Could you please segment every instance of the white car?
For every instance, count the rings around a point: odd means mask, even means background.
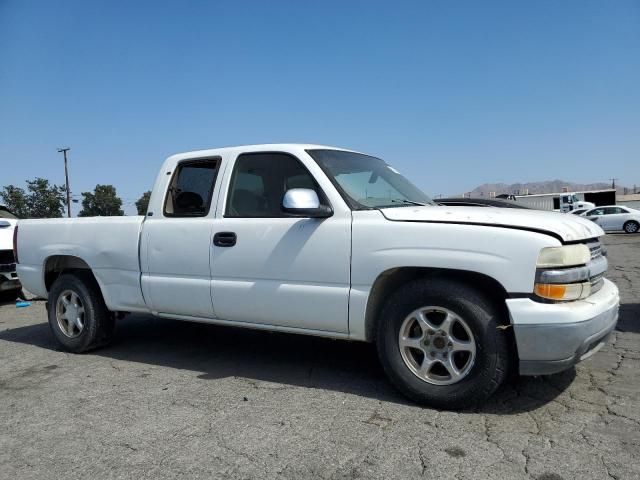
[[[21,286],[16,271],[16,263],[14,258],[13,243],[14,228],[17,223],[17,217],[10,212],[5,206],[0,205],[0,299],[5,300],[15,300],[21,291]]]
[[[582,215],[598,224],[604,231],[624,231],[627,233],[636,233],[640,232],[640,211],[627,207],[615,205],[609,206],[600,206],[583,213]]]
[[[474,405],[490,396],[513,370],[523,375],[543,375],[565,370],[598,350],[615,327],[618,317],[619,291],[604,275],[608,266],[598,238],[605,233],[592,221],[564,214],[524,209],[437,205],[396,170],[380,159],[352,151],[317,145],[280,144],[223,148],[178,154],[166,159],[157,176],[146,216],[82,218],[19,221],[17,237],[18,272],[26,289],[48,299],[48,319],[53,335],[65,350],[80,353],[109,343],[119,312],[143,312],[160,317],[376,343],[383,369],[400,391],[416,401],[444,409]]]

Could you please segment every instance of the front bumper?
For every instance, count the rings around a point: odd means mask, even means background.
[[[596,293],[581,301],[553,304],[541,303],[528,299],[510,299],[506,301],[514,331],[518,351],[520,375],[543,375],[555,373],[566,369],[590,356],[601,348],[616,325],[618,317],[619,295],[617,287],[611,282],[605,279],[602,288]]]

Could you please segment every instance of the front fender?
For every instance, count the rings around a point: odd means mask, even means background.
[[[349,333],[355,339],[366,339],[366,315],[370,292],[378,277],[384,272],[397,268],[422,268],[466,271],[490,277],[500,284],[508,294],[527,294],[533,291],[537,258],[541,248],[560,245],[559,240],[545,234],[516,229],[486,226],[409,222],[389,222],[377,211],[354,212],[352,250],[352,277],[350,298]]]

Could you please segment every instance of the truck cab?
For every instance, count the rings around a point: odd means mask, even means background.
[[[567,213],[579,209],[587,209],[594,208],[595,204],[591,202],[583,201],[578,198],[577,194],[573,193],[567,193],[559,196],[559,210],[564,213]]]

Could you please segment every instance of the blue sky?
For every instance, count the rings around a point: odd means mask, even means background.
[[[248,143],[299,142],[330,144],[366,151],[384,158],[431,195],[460,193],[486,182],[532,181],[559,178],[580,182],[606,181],[613,176],[626,185],[640,184],[640,1],[373,2],[189,1],[0,1],[0,185],[21,184],[38,174],[62,185],[64,177],[58,146],[70,145],[71,187],[76,196],[100,183],[113,183],[128,204],[152,186],[160,162],[173,152]]]

